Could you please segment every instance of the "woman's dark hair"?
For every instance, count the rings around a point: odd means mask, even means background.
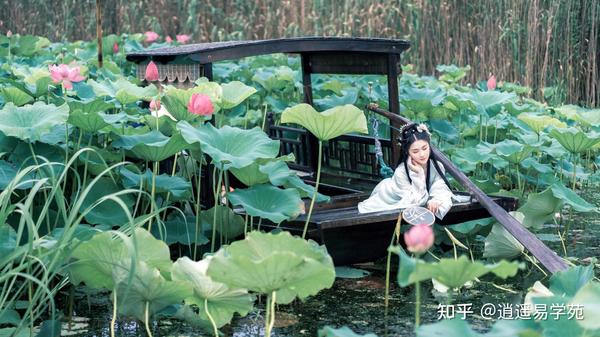
[[[434,154],[431,150],[430,134],[426,129],[422,129],[415,123],[409,123],[402,128],[400,137],[399,138],[399,142],[401,147],[401,151],[400,161],[397,166],[403,164],[410,184],[412,181],[409,172],[407,160],[409,156],[409,150],[411,145],[418,140],[423,140],[427,142],[430,148],[430,154],[427,166],[426,183],[426,187],[429,192],[430,182],[429,180],[432,164],[449,188],[451,188],[449,183],[438,164]]]

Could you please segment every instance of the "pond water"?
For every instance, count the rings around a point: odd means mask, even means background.
[[[336,279],[332,288],[324,290],[304,302],[296,301],[289,305],[277,306],[276,320],[273,336],[287,337],[296,336],[316,336],[318,329],[327,325],[335,327],[348,326],[359,334],[374,333],[380,336],[413,336],[414,312],[414,296],[412,287],[402,288],[397,285],[394,270],[392,274],[388,313],[387,317],[384,304],[385,284],[385,260],[359,267],[371,271],[369,276],[358,279]],[[471,305],[472,313],[467,314],[467,319],[476,331],[486,331],[495,320],[482,317],[479,310],[484,306],[499,306],[522,303],[527,290],[535,281],[540,280],[547,286],[548,278],[534,266],[521,271],[516,277],[505,280],[492,277],[484,277],[470,288],[465,288],[453,295],[452,302],[458,310],[459,305]],[[85,295],[82,289],[77,289],[76,294],[75,314],[84,318],[77,318],[72,327],[72,333],[77,336],[110,336],[109,329],[111,309],[108,294]],[[600,214],[574,214],[569,237],[565,242],[566,253],[570,258],[586,261],[587,258],[600,256]],[[258,309],[243,318],[236,317],[231,324],[220,330],[226,336],[241,337],[262,336],[264,327],[264,298],[257,305]],[[447,298],[433,289],[431,282],[422,282],[421,324],[434,323],[439,319],[438,303],[447,303]],[[212,336],[210,332],[205,332],[174,319],[164,319],[153,322],[153,336]],[[560,255],[564,256],[563,246],[557,234],[559,225],[546,225],[539,235],[546,244]],[[146,335],[143,324],[122,318],[117,321],[117,336],[142,336]],[[585,199],[596,205],[600,204],[600,190],[596,189],[582,194]],[[480,240],[475,244],[475,256],[481,256],[484,241]],[[562,222],[568,221],[568,212]],[[598,267],[595,276],[600,275]],[[397,268],[397,260],[392,264]],[[455,317],[463,317],[457,313]]]

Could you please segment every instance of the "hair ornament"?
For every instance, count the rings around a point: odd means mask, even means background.
[[[431,135],[431,134],[428,129],[428,127],[424,124],[420,124],[416,126],[417,131],[421,132],[425,132],[429,135]]]

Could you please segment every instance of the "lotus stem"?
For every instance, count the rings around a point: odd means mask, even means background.
[[[219,335],[217,327],[215,322],[208,309],[208,298],[205,298],[205,312],[213,328],[214,333],[215,337],[219,337]]]
[[[152,335],[151,331],[149,327],[149,303],[147,300],[145,307],[145,326],[147,333],[149,337],[152,337]]]
[[[83,176],[82,189],[85,188],[86,183],[87,179],[88,164],[88,160],[85,160],[84,163],[84,171]],[[87,148],[91,147],[91,144],[93,136],[91,134],[87,144]],[[85,156],[89,156],[89,152],[85,152]]]
[[[317,173],[315,185],[315,186],[314,190],[306,220],[303,231],[302,238],[305,239],[305,238],[313,209],[314,205],[318,192],[318,188],[320,179],[320,175],[322,156],[322,140],[319,139],[318,145],[318,152]]]
[[[197,187],[196,191],[195,210],[196,217],[195,220],[195,227],[194,246],[193,259],[196,260],[197,256],[197,250],[198,246],[197,244],[200,227],[200,218],[201,206],[200,202],[201,186],[202,164],[201,160],[200,163],[197,175]]]
[[[219,205],[219,190],[222,182],[223,174],[223,169],[219,170],[219,174],[217,186],[215,195],[214,196],[213,220],[212,227],[211,251],[211,252],[215,252],[216,234],[216,224],[217,212],[217,208]],[[215,168],[216,170],[216,165]]]
[[[113,294],[112,298],[113,302],[113,308],[112,317],[110,325],[110,329],[111,337],[115,337],[115,326],[117,314],[117,293],[116,289],[113,289]]]
[[[176,153],[174,157],[173,168],[172,167],[171,177],[173,177],[175,175],[177,166],[178,153]],[[165,204],[167,207],[169,202],[169,201],[171,193],[170,194],[170,189],[167,193]],[[163,214],[163,222],[166,218],[167,214],[167,210],[165,208],[165,212]]]
[[[156,176],[158,173],[158,161],[154,161],[153,164],[152,184],[151,189],[151,203],[152,217],[150,217],[148,228],[148,232],[151,232],[151,230],[156,210],[155,194],[156,192]]]
[[[265,337],[269,337],[271,336],[271,332],[275,322],[275,311],[276,293],[274,290],[268,297],[266,305],[267,315],[265,321]]]
[[[415,307],[415,329],[419,327],[420,323],[420,308],[421,302],[420,281],[416,281],[415,286],[415,294],[416,298]]]
[[[244,239],[247,235],[248,221],[248,214],[246,213],[244,217]]]
[[[385,316],[387,316],[389,303],[390,276],[391,266],[391,256],[392,252],[388,248],[388,254],[386,264],[386,274],[385,289],[384,304]],[[396,239],[396,243],[399,244],[402,216],[402,212],[400,212],[398,216],[396,224],[389,247],[391,248],[394,242],[394,239]]]
[[[576,181],[577,157],[573,154],[572,154],[574,158],[573,159],[573,166],[572,183],[572,188],[575,193],[576,185]]]

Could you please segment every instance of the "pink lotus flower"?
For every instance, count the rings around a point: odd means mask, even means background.
[[[62,83],[65,89],[72,90],[72,82],[79,82],[85,80],[85,77],[81,76],[80,72],[80,68],[76,66],[72,68],[65,64],[60,64],[59,66],[53,65],[49,65],[49,69],[52,79],[54,83]]]
[[[197,115],[206,116],[210,116],[214,111],[214,107],[210,99],[206,94],[197,93],[192,95],[188,104],[188,111],[193,114]]]
[[[144,78],[148,81],[153,82],[151,81],[156,81],[160,78],[159,77],[158,69],[156,65],[153,61],[150,61],[146,68],[145,74]]]
[[[144,33],[146,38],[145,37],[145,42],[151,43],[156,41],[158,39],[159,35],[155,32],[151,31],[148,31]]]
[[[181,35],[176,35],[176,40],[180,43],[184,44],[188,42],[191,38],[189,35],[183,34]]]
[[[433,245],[434,241],[434,235],[432,227],[426,224],[419,224],[410,228],[404,235],[404,240],[406,244],[408,250],[416,254],[420,254],[424,253]]]
[[[487,85],[488,91],[492,91],[496,89],[497,83],[495,75],[491,75],[488,80],[487,83]]]
[[[168,43],[172,43],[173,41],[173,39],[169,36],[168,35],[165,39],[166,42]]]
[[[118,54],[119,50],[119,46],[117,42],[116,41],[113,45],[113,52],[114,54]]]
[[[161,106],[160,100],[158,99],[152,99],[149,105],[149,106],[152,111],[156,111],[160,110]]]
[[[13,34],[12,31],[9,30],[6,34],[6,35],[8,38],[12,37]]]

